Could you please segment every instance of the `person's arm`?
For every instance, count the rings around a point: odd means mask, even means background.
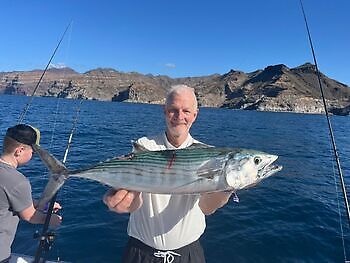
[[[46,214],[36,209],[35,208],[33,204],[32,205],[25,209],[19,213],[21,219],[28,221],[29,223],[36,224],[42,224],[45,222]],[[52,214],[50,221],[50,225],[52,226],[56,226],[60,225],[62,221],[62,217],[56,214]],[[56,211],[61,208],[59,204],[55,202],[54,209]]]
[[[142,197],[140,192],[133,191],[129,191],[124,189],[114,190],[116,189],[111,189],[104,195],[103,200],[103,202],[107,205],[110,210],[119,213],[131,213],[135,211],[142,206],[143,202]]]
[[[199,206],[204,214],[207,215],[213,214],[216,210],[224,206],[228,201],[232,193],[233,192],[213,192],[215,193],[210,193],[202,194],[199,201]]]

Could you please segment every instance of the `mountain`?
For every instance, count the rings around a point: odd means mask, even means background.
[[[324,111],[315,67],[309,62],[294,68],[290,68],[282,64],[274,65],[248,73],[236,70],[231,70],[224,75],[216,74],[198,77],[172,78],[165,76],[144,75],[136,72],[125,73],[109,68],[97,68],[81,74],[69,68],[52,68],[47,71],[35,94],[37,96],[51,96],[65,98],[80,98],[93,100],[118,101],[159,104],[164,103],[164,97],[172,85],[181,84],[187,84],[195,89],[198,100],[200,106],[266,111],[285,111],[309,113],[320,113]],[[42,70],[27,71],[0,72],[0,94],[23,95],[31,95],[43,72]],[[350,87],[320,73],[321,80],[328,105],[332,113],[345,115],[349,113],[350,103]]]

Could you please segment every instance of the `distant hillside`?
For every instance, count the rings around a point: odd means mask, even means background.
[[[323,109],[317,78],[314,65],[307,63],[295,68],[290,68],[282,64],[269,66],[264,69],[248,73],[232,70],[222,75],[217,74],[199,77],[173,78],[166,76],[143,75],[135,72],[127,73],[120,72],[113,69],[99,68],[81,74],[69,68],[57,69],[51,69],[47,71],[36,93],[37,96],[50,96],[66,98],[79,98],[109,101],[122,101],[159,104],[164,103],[164,98],[167,91],[174,84],[187,84],[195,89],[200,106],[267,111],[287,111],[309,113],[322,113]],[[0,72],[0,94],[23,95],[30,95],[34,89],[42,73],[42,70],[27,71]],[[327,102],[331,110],[336,114],[340,112],[345,115],[350,104],[350,87],[330,78],[321,73],[321,78]]]

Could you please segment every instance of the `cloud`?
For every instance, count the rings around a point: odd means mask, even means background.
[[[63,63],[50,63],[49,68],[53,68],[60,69],[68,67]]]
[[[172,63],[166,63],[164,66],[168,68],[176,68],[176,65]]]

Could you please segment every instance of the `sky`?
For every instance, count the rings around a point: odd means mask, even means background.
[[[36,0],[3,0],[1,4],[0,71],[14,71],[44,69],[61,37],[66,27],[72,22],[51,64],[58,66],[68,66],[81,73],[97,68],[111,68],[123,72],[138,72],[143,74],[166,75],[173,77],[203,76],[217,73],[224,74],[232,69],[247,72],[263,69],[269,65],[284,64],[291,68],[313,61],[300,6],[299,0],[247,0],[243,1],[225,0],[130,0],[126,1],[116,0],[62,0],[58,1]],[[303,0],[304,8],[306,12],[320,71],[330,77],[350,86],[350,0]]]

